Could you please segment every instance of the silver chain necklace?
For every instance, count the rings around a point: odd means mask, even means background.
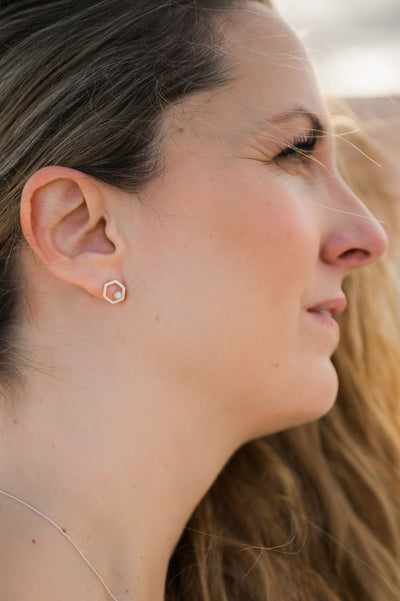
[[[15,501],[27,508],[45,520],[55,528],[63,537],[67,539],[74,548],[79,554],[83,560],[102,585],[111,599],[114,601],[119,601],[110,590],[96,569],[90,562],[72,538],[68,534],[65,529],[64,529],[43,513],[23,500],[5,491],[0,489],[0,493],[6,497]]]

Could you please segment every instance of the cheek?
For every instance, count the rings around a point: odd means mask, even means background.
[[[262,182],[255,186],[255,181],[241,174],[239,178],[210,187],[173,210],[161,225],[164,241],[154,262],[163,266],[158,275],[156,297],[164,304],[157,312],[168,316],[169,334],[175,338],[167,346],[174,346],[186,364],[186,373],[194,374],[220,394],[233,393],[233,386],[244,399],[244,392],[265,396],[267,380],[278,377],[276,366],[282,364],[297,345],[298,324],[302,297],[309,283],[310,274],[315,264],[316,238],[310,227],[309,216],[297,199],[280,185],[269,185],[268,193],[264,192]]]
[[[295,189],[271,178],[257,179],[242,177],[231,186],[230,194],[223,197],[227,206],[225,212],[215,212],[212,225],[215,236],[223,251],[223,255],[230,268],[227,275],[234,275],[243,294],[252,290],[260,300],[271,299],[271,304],[263,308],[268,310],[276,309],[278,305],[294,302],[307,287],[318,258],[320,241],[312,211],[312,205],[303,200],[301,195],[296,193]]]

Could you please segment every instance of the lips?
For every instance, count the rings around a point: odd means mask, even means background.
[[[337,345],[340,335],[339,325],[334,318],[334,316],[338,315],[345,310],[347,303],[346,298],[342,295],[333,298],[324,300],[313,305],[307,311],[311,318],[311,321],[315,323],[320,328],[324,331],[328,331],[335,336],[335,346]]]
[[[332,299],[328,299],[318,303],[311,307],[307,309],[309,312],[324,315],[330,317],[341,314],[346,309],[347,303],[345,296],[341,295],[337,297]]]

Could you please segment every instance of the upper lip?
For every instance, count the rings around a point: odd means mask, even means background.
[[[308,311],[313,312],[328,311],[332,315],[338,315],[346,309],[347,303],[346,297],[343,294],[334,298],[325,300],[316,304],[312,306],[307,309]]]

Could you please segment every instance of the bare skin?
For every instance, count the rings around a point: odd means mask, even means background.
[[[0,487],[30,502],[67,530],[102,576],[119,601],[163,601],[168,561],[188,518],[232,453],[249,439],[316,418],[328,411],[335,399],[337,380],[330,359],[339,339],[333,320],[319,311],[321,303],[333,299],[341,304],[341,281],[352,270],[376,261],[387,244],[381,227],[341,181],[335,169],[334,148],[326,112],[300,42],[269,9],[249,4],[249,10],[226,30],[236,78],[225,88],[192,99],[169,119],[166,171],[138,199],[73,170],[49,166],[33,176],[24,189],[20,216],[29,247],[22,253],[29,295],[29,314],[22,327],[22,342],[34,365],[25,375],[24,401],[4,417],[0,439]],[[1,567],[0,598],[16,601],[98,601],[109,597],[72,547],[49,524],[13,502],[0,497]],[[281,153],[315,129],[315,116],[326,131],[310,153]],[[115,278],[127,285],[127,300],[114,307],[102,299],[103,284]],[[292,56],[297,69],[284,60]]]

